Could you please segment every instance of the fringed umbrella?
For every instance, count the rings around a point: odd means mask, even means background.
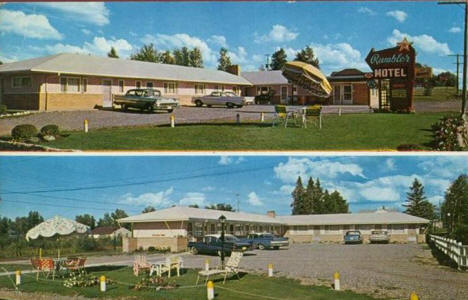
[[[329,97],[332,91],[332,88],[325,75],[317,68],[309,64],[303,62],[295,61],[285,63],[281,73],[292,83],[301,87],[309,91],[312,95],[325,98]]]
[[[31,229],[26,233],[26,240],[35,239],[41,236],[46,237],[51,237],[57,235],[69,235],[73,233],[86,233],[90,231],[90,227],[86,225],[76,222],[76,221],[58,216],[56,216],[37,225]],[[60,250],[59,248],[58,256],[60,256]]]

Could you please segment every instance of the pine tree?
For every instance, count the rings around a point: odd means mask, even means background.
[[[184,59],[182,51],[179,49],[174,49],[173,52],[174,59],[174,63],[177,65],[183,65],[184,63]]]
[[[147,213],[156,211],[156,209],[152,206],[148,206],[141,212],[143,213]]]
[[[405,213],[415,216],[424,218],[429,219],[434,219],[434,207],[431,203],[427,201],[426,197],[424,195],[424,187],[420,181],[415,178],[410,188],[410,192],[407,193],[407,202],[402,206],[406,207]]]
[[[306,46],[305,48],[299,51],[296,55],[295,61],[299,61],[304,62],[308,64],[310,64],[318,68],[319,68],[319,62],[318,58],[315,57],[313,50],[310,46]]]
[[[444,201],[441,207],[441,215],[444,226],[448,231],[451,237],[464,244],[468,243],[468,175],[460,175],[451,185],[447,190]]]
[[[175,62],[176,62],[174,57],[171,53],[171,52],[167,50],[163,53],[162,53],[160,57],[161,63],[168,64],[175,64]]]
[[[231,62],[230,58],[228,54],[228,50],[226,48],[222,47],[219,52],[218,66],[217,68],[218,70],[227,71],[228,67],[231,66]]]
[[[108,57],[113,58],[119,58],[119,54],[118,56],[117,52],[114,47],[113,48],[112,46],[110,51],[107,55]]]
[[[313,214],[315,213],[314,209],[313,200],[313,196],[315,187],[314,182],[312,177],[309,177],[308,183],[306,189],[304,199],[304,204],[305,210],[307,214]]]
[[[287,61],[287,57],[286,53],[283,48],[280,48],[280,49],[273,53],[272,58],[271,65],[271,69],[274,70],[281,70],[286,63]]]
[[[202,54],[199,48],[195,47],[190,53],[189,55],[190,57],[190,66],[199,68],[203,68],[203,59]]]
[[[189,66],[190,64],[190,50],[186,47],[185,46],[181,48],[182,58],[182,65],[185,66]]]
[[[346,200],[346,199],[343,198],[339,192],[335,190],[335,191],[330,194],[330,198],[332,198],[334,203],[335,203],[335,208],[334,213],[349,213],[349,206]]]
[[[307,214],[307,213],[304,208],[304,197],[305,193],[301,177],[299,176],[297,180],[295,189],[293,190],[292,195],[293,202],[291,203],[292,211],[292,215],[298,215]]]
[[[154,63],[160,62],[160,57],[158,51],[155,49],[153,44],[148,44],[150,45],[144,45],[138,52],[131,55],[130,58],[131,60],[135,60],[151,62],[156,62]]]
[[[319,214],[323,214],[324,212],[322,197],[323,197],[323,191],[321,187],[319,178],[317,178],[314,189],[312,197],[312,205],[314,213]]]
[[[327,214],[334,213],[336,210],[336,206],[335,199],[331,197],[328,191],[329,190],[325,190],[322,197],[322,209],[321,213],[323,214]]]

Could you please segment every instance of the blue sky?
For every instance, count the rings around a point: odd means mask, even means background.
[[[156,3],[8,3],[0,6],[0,60],[7,62],[61,52],[88,53],[104,56],[113,45],[122,57],[127,57],[146,43],[152,42],[161,50],[184,46],[201,48],[206,67],[216,67],[219,48],[223,45],[229,49],[233,62],[241,64],[243,70],[255,70],[266,61],[265,54],[270,54],[280,47],[285,48],[291,60],[296,51],[308,45],[312,46],[320,60],[322,68],[326,74],[347,67],[367,68],[364,58],[372,47],[379,49],[393,46],[405,36],[413,42],[418,54],[417,61],[433,66],[436,73],[446,70],[455,71],[454,58],[446,55],[462,52],[463,34],[463,8],[457,5],[439,5],[435,2],[362,2],[266,2],[248,3],[244,2]]]
[[[401,209],[410,184],[416,177],[424,184],[427,198],[435,204],[443,200],[445,190],[459,175],[468,173],[468,157],[464,155],[450,156],[446,155],[416,156],[298,156],[205,156],[0,156],[0,215],[12,218],[25,215],[31,210],[36,210],[46,217],[57,215],[73,218],[79,214],[89,213],[99,217],[120,207],[130,214],[138,214],[148,204],[160,209],[174,205],[187,205],[196,203],[202,206],[212,203],[229,203],[235,207],[239,198],[241,211],[264,213],[268,210],[274,210],[281,215],[290,214],[291,192],[298,176],[320,178],[322,185],[331,191],[336,189],[347,199],[353,212],[378,208],[383,206]]]

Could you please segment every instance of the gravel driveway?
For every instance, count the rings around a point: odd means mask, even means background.
[[[109,127],[151,125],[169,124],[170,113],[153,113],[134,111],[122,112],[118,110],[113,111],[109,110],[90,110],[88,111],[40,112],[22,117],[0,119],[0,135],[9,135],[13,127],[20,124],[33,124],[39,129],[43,126],[49,124],[57,124],[61,129],[70,130],[79,130],[83,128],[83,123],[85,119],[89,119],[89,128],[92,129]],[[274,111],[274,106],[268,105],[252,105],[236,109],[230,109],[218,107],[206,108],[208,107],[180,107],[174,111],[176,123],[201,123],[216,120],[224,120],[234,122],[238,113],[240,116],[241,120],[259,120],[261,111],[265,113],[265,118],[271,118]],[[351,107],[349,106],[342,109],[342,113],[353,113],[368,112],[367,107]],[[328,106],[323,108],[324,113],[338,113],[338,106]],[[290,109],[300,109],[300,107],[294,107]]]
[[[288,250],[270,251],[253,250],[253,255],[245,255],[241,262],[241,267],[245,269],[266,272],[268,263],[273,263],[275,270],[288,277],[303,278],[305,283],[330,285],[333,280],[333,275],[337,270],[341,276],[341,289],[349,289],[359,292],[363,292],[376,296],[390,297],[394,299],[408,299],[411,292],[416,291],[419,297],[424,300],[435,299],[468,299],[468,273],[459,272],[445,267],[439,266],[426,246],[410,244],[368,245],[308,244],[293,244]],[[194,255],[186,255],[184,259],[184,266],[201,268],[206,258],[210,259],[213,264],[219,262],[219,258],[214,256]]]

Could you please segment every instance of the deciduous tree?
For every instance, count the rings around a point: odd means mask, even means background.
[[[305,48],[301,50],[296,54],[295,61],[299,61],[304,62],[308,64],[310,64],[318,68],[319,68],[319,62],[318,58],[315,57],[313,49],[309,46],[306,46]]]
[[[158,52],[155,48],[153,44],[148,44],[150,45],[145,45],[135,53],[130,56],[130,59],[135,60],[151,62],[157,63],[160,62],[160,56]]]
[[[227,71],[228,67],[232,65],[231,62],[231,60],[228,54],[228,50],[226,48],[222,47],[219,52],[218,66],[217,68],[218,70]]]
[[[116,49],[113,47],[110,48],[112,49],[108,52],[107,56],[111,58],[119,58],[119,54],[118,56]]]
[[[286,63],[287,61],[287,57],[286,53],[283,48],[280,48],[280,49],[273,53],[273,54],[271,58],[271,69],[274,70],[281,70]]]

